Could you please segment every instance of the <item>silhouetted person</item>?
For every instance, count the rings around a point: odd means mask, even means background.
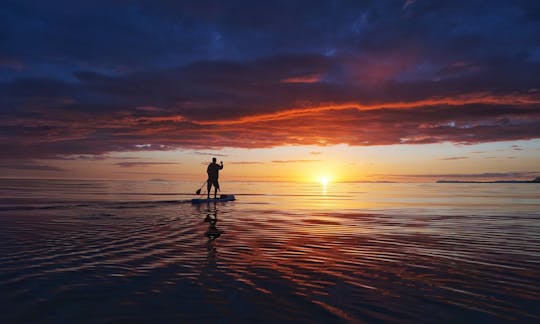
[[[209,200],[210,196],[210,191],[213,184],[214,188],[214,199],[218,198],[217,197],[217,192],[219,189],[219,184],[218,180],[219,174],[219,170],[223,169],[223,161],[219,166],[216,162],[216,158],[215,157],[212,159],[212,163],[208,165],[207,172],[208,176],[207,185],[207,197]]]

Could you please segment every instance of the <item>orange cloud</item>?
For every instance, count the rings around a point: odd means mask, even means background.
[[[265,122],[283,120],[304,117],[327,111],[337,111],[354,109],[360,111],[366,111],[382,109],[407,109],[418,108],[428,106],[458,106],[478,104],[493,105],[527,105],[540,104],[540,98],[533,96],[517,94],[503,95],[491,95],[488,93],[478,93],[442,98],[436,98],[411,102],[390,102],[375,104],[365,105],[353,102],[349,103],[333,104],[304,108],[293,108],[271,113],[250,115],[235,119],[221,120],[212,120],[197,122],[193,123],[203,125],[230,125],[254,123],[262,121]]]
[[[319,75],[306,75],[304,76],[295,77],[287,78],[280,81],[283,83],[313,83],[320,82],[323,78]]]

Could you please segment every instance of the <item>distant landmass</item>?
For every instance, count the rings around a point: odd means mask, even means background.
[[[396,183],[398,182],[392,181],[374,181],[364,180],[361,180],[357,181],[342,181],[342,183]]]
[[[487,181],[480,181],[460,180],[439,180],[435,182],[438,183],[540,183],[540,177],[536,177],[535,179],[531,180],[507,180]]]

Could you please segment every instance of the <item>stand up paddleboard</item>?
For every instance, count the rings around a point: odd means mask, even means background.
[[[191,200],[191,201],[193,204],[197,204],[211,202],[218,202],[233,201],[235,200],[235,196],[233,195],[229,195],[223,194],[218,198],[209,198],[211,199],[203,198],[205,199],[200,198],[196,198]]]

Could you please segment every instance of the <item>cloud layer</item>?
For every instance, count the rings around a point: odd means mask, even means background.
[[[484,142],[540,138],[540,5],[535,1],[468,1],[436,2],[418,1],[329,2],[288,2],[267,4],[242,1],[199,1],[194,4],[159,1],[115,4],[97,1],[84,5],[67,2],[9,1],[0,10],[2,53],[0,59],[0,145],[4,158],[40,158],[80,154],[103,154],[116,151],[169,150],[178,148],[213,149],[224,147],[260,148],[284,145],[329,144],[372,145],[450,142],[469,144]]]

